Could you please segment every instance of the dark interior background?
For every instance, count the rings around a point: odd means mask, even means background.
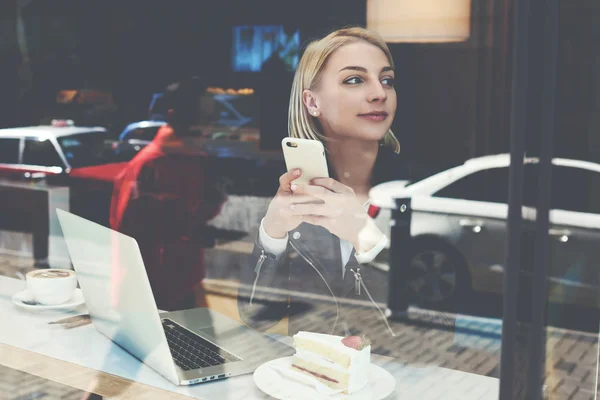
[[[205,76],[211,84],[224,87],[257,87],[257,73],[233,73],[231,67],[232,27],[244,24],[283,24],[290,32],[300,28],[302,43],[345,25],[364,25],[366,21],[366,0],[322,0],[180,1],[31,0],[23,12],[26,27],[33,79],[31,88],[23,88],[18,78],[22,65],[14,32],[16,0],[0,4],[0,57],[0,127],[31,123],[31,103],[52,101],[58,89],[88,87],[112,92],[119,109],[115,127],[146,117],[150,95],[181,76],[192,74]],[[508,151],[509,136],[510,64],[512,6],[515,0],[473,0],[472,36],[467,42],[451,44],[389,44],[397,66],[398,111],[393,128],[402,143],[404,155],[432,173],[463,161],[471,157]],[[556,156],[600,161],[600,140],[596,93],[600,93],[593,71],[598,68],[600,27],[593,0],[560,1],[559,73],[556,121]],[[543,70],[540,46],[532,48],[531,86],[535,88]],[[537,8],[543,7],[544,0],[532,1],[532,15],[541,21]],[[528,145],[528,154],[535,154],[537,145],[533,142]],[[540,98],[532,98],[531,112],[535,112]]]

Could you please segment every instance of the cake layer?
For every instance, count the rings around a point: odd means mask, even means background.
[[[344,352],[340,352],[338,347],[333,347],[329,344],[319,341],[312,340],[308,338],[298,336],[294,336],[294,347],[297,349],[304,349],[314,353],[316,353],[336,363],[345,368],[349,368],[351,361],[351,354]],[[350,349],[356,353],[356,350]]]
[[[297,356],[293,356],[292,366],[297,369],[312,376],[317,379],[322,383],[334,389],[342,389],[347,390],[349,382],[349,374],[335,369],[311,362]]]
[[[293,337],[296,350],[292,363],[295,368],[314,377],[324,384],[330,387],[343,390],[347,394],[356,392],[367,386],[370,370],[370,356],[371,346],[369,345],[360,350],[346,346],[342,341],[344,337],[308,332],[300,332]]]
[[[349,373],[350,368],[346,368],[335,362],[321,355],[305,349],[296,349],[296,356],[305,360],[322,366],[331,368],[342,372]]]

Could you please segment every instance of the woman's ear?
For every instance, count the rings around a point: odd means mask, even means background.
[[[316,98],[314,94],[311,90],[307,89],[305,89],[302,94],[303,103],[304,105],[307,109],[309,113],[310,114],[316,117],[320,116],[320,110],[319,110]]]

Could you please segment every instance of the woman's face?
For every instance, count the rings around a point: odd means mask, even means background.
[[[353,139],[368,141],[380,141],[390,128],[395,114],[397,101],[394,85],[394,72],[384,52],[370,43],[360,41],[342,46],[331,55],[322,73],[317,89],[304,91],[304,103],[308,108],[310,114],[314,116],[315,111],[327,137]]]

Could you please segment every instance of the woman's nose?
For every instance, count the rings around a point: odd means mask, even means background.
[[[386,92],[384,87],[383,86],[380,82],[375,82],[370,88],[370,90],[368,96],[368,101],[370,102],[385,101],[387,98],[387,92]]]

